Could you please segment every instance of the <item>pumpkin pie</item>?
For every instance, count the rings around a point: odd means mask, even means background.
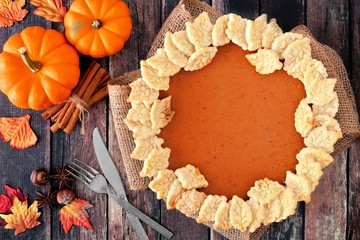
[[[176,208],[187,216],[195,217],[199,223],[211,223],[215,229],[235,229],[252,232],[262,225],[280,221],[295,213],[298,201],[310,202],[310,194],[315,190],[326,166],[333,161],[331,154],[338,139],[342,137],[340,126],[334,117],[338,110],[339,102],[334,87],[337,79],[329,78],[323,63],[312,58],[310,40],[300,34],[283,32],[274,19],[267,23],[267,15],[262,15],[253,21],[234,14],[223,15],[212,25],[207,13],[202,13],[191,22],[187,22],[185,30],[166,34],[163,47],[152,57],[140,62],[142,77],[130,84],[131,90],[128,100],[132,105],[124,122],[133,133],[135,145],[131,157],[144,161],[140,176],[153,178],[148,186],[157,194],[157,198],[166,200],[167,209]]]

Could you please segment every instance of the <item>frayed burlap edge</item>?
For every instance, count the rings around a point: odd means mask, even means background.
[[[360,136],[360,130],[354,97],[345,67],[336,52],[327,46],[319,43],[305,26],[298,26],[291,31],[299,33],[311,38],[312,52],[313,57],[323,62],[328,72],[329,76],[338,79],[338,81],[335,88],[338,94],[340,104],[338,113],[336,117],[341,127],[344,137],[335,144],[335,152],[340,152],[347,148],[356,138]],[[139,173],[142,168],[143,162],[129,157],[134,147],[134,142],[131,133],[123,122],[131,105],[126,101],[130,92],[128,84],[142,76],[140,71],[138,70],[132,72],[128,73],[109,82],[109,90],[110,104],[114,120],[115,128],[130,187],[133,190],[139,190],[147,187],[150,179],[140,177]],[[207,11],[213,23],[221,15],[207,4],[194,0],[182,0],[170,15],[159,32],[152,45],[148,53],[148,57],[154,55],[157,49],[163,47],[163,42],[166,31],[174,32],[185,29],[185,22],[190,21],[203,11]],[[253,233],[247,232],[243,233],[234,229],[226,231],[220,230],[219,233],[230,239],[252,240],[259,239],[266,230],[268,228],[263,226]],[[212,228],[212,223],[205,224]]]

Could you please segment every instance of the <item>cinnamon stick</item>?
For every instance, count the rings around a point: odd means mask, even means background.
[[[108,95],[107,83],[111,78],[110,74],[97,63],[93,61],[83,75],[78,84],[73,91],[73,94],[75,94],[82,100],[87,103],[88,106],[92,106],[104,98]],[[54,105],[41,114],[44,119],[51,119],[54,123],[50,128],[53,133],[57,132],[61,129],[67,133],[71,133],[76,124],[79,119],[82,110],[79,109],[76,102],[72,101],[66,102],[67,101]]]

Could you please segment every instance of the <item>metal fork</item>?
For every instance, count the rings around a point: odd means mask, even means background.
[[[78,161],[82,166],[73,162],[68,165],[66,171],[70,174],[75,178],[83,183],[91,190],[97,193],[104,193],[111,197],[120,204],[127,213],[130,213],[138,218],[165,237],[165,238],[170,239],[173,234],[168,230],[152,219],[128,202],[123,198],[118,197],[116,194],[112,193],[108,185],[106,178],[96,170],[83,162]]]

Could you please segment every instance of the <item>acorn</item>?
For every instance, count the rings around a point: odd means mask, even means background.
[[[49,179],[48,175],[44,169],[35,169],[37,170],[33,170],[31,174],[30,179],[33,185],[37,186],[42,185],[44,185],[48,183]]]
[[[75,193],[72,190],[68,189],[62,189],[58,191],[57,194],[56,198],[58,203],[61,204],[66,205],[72,202],[75,197]]]

